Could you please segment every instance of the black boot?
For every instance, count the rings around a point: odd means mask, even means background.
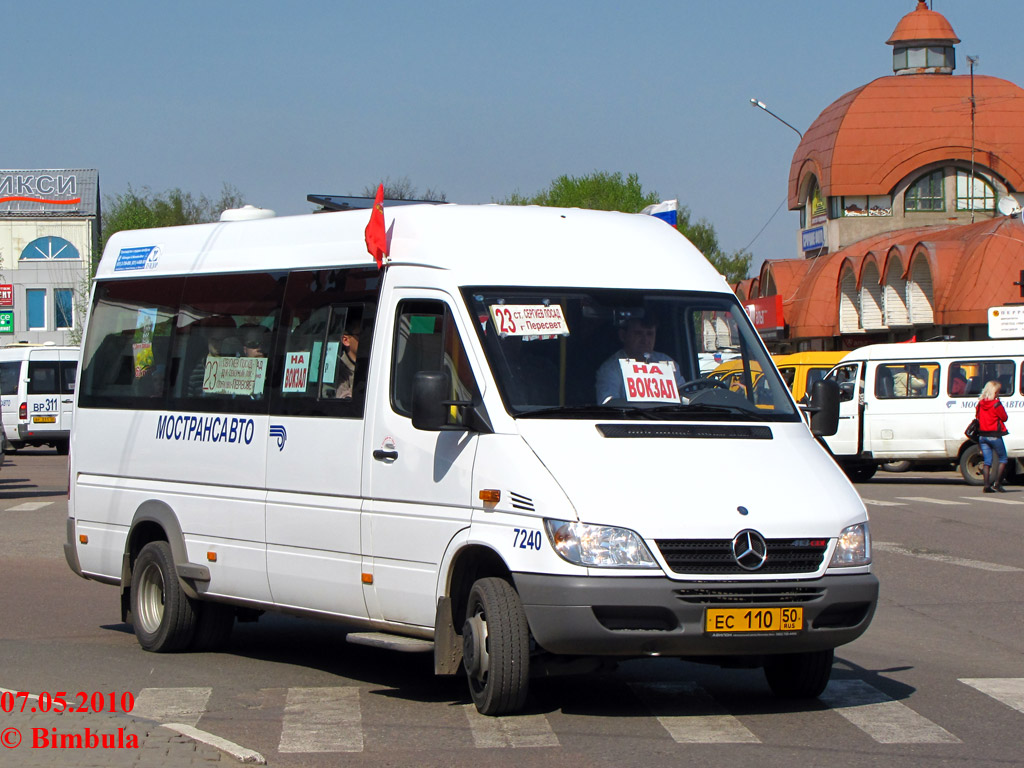
[[[983,465],[983,476],[984,484],[983,493],[993,493],[994,491],[990,484],[990,465]]]
[[[994,485],[995,490],[1002,493],[1007,491],[1002,484],[1006,469],[1006,463],[999,464]]]

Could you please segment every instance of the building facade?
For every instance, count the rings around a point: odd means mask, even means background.
[[[956,44],[960,42],[948,21],[921,0],[915,9],[901,19],[886,43],[892,47],[893,74],[877,79],[840,97],[823,111],[804,134],[791,163],[788,206],[801,214],[797,246],[801,258],[765,261],[758,277],[737,285],[737,293],[752,311],[774,318],[762,333],[777,350],[850,349],[866,344],[943,336],[966,340],[987,338],[987,308],[1024,301],[1024,287],[1018,286],[1024,266],[1024,228],[1019,215],[1009,216],[1024,196],[1024,89],[1003,79],[975,74],[969,60],[966,74],[957,75]]]
[[[23,342],[37,343],[78,344],[83,314],[88,295],[92,259],[98,251],[100,232],[100,206],[98,174],[96,170],[67,169],[63,170],[0,170],[0,344]]]

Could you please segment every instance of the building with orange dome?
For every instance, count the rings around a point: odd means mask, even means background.
[[[765,261],[758,277],[743,281],[735,289],[755,317],[763,336],[780,351],[856,348],[865,344],[947,336],[961,340],[988,339],[988,307],[1024,302],[1024,226],[1019,215],[1005,215],[1024,199],[1024,88],[1000,78],[973,74],[973,62],[968,62],[969,73],[957,75],[956,44],[960,42],[948,21],[922,1],[898,23],[887,44],[892,46],[893,75],[877,79],[840,97],[823,111],[804,134],[792,160],[788,188],[789,208],[800,212],[799,252],[803,258]]]

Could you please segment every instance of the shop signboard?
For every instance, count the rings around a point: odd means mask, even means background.
[[[14,312],[10,310],[2,310],[0,313],[0,334],[14,334]]]
[[[0,307],[14,307],[14,295],[13,284],[0,284]]]
[[[988,327],[989,337],[994,339],[1001,338],[1024,338],[1024,304],[1014,306],[1006,306],[990,307],[988,311]]]

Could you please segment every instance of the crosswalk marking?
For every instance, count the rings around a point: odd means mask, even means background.
[[[475,746],[479,748],[497,748],[510,747],[514,748],[559,747],[560,743],[544,715],[532,715],[508,717],[487,717],[478,713],[474,705],[464,705],[464,709],[472,734]]]
[[[928,497],[896,497],[906,501],[913,501],[941,505],[953,505],[962,506],[966,504],[966,502],[947,499],[943,499]]]
[[[1024,714],[1024,678],[964,678],[959,681],[970,686],[1012,708]]]
[[[974,500],[979,500],[988,503],[994,503],[1008,505],[1024,505],[1024,501],[1004,498],[997,495],[986,495],[984,496],[961,497],[961,498],[973,501]]]
[[[354,687],[322,687],[318,688],[288,688],[282,731],[278,752],[283,753],[363,752],[363,743],[359,689]]]
[[[52,505],[53,501],[44,501],[40,502],[27,502],[8,508],[7,511],[12,512],[33,511]]]
[[[959,739],[944,729],[865,682],[860,680],[832,680],[821,697],[824,703],[876,741],[885,744],[918,743],[960,743]]]
[[[871,546],[876,550],[889,552],[927,560],[992,572],[1020,572],[1024,569],[1017,567],[968,559],[926,551],[922,552],[907,549],[893,542],[884,542],[874,541]]]
[[[136,698],[131,715],[156,721],[160,723],[171,722],[195,726],[198,722],[205,710],[212,691],[210,687],[193,687],[189,688],[143,688]]]
[[[759,739],[698,685],[693,683],[633,683],[631,687],[673,739],[678,743],[688,744],[701,743],[760,743]]]
[[[862,498],[862,502],[867,505],[884,506],[906,506],[906,504],[902,502],[889,501],[883,500],[877,500]]]

